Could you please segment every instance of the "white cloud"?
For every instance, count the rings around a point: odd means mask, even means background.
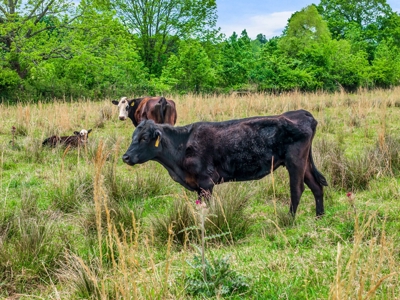
[[[260,15],[256,15],[248,17],[242,17],[240,21],[232,20],[232,23],[218,24],[219,27],[221,27],[221,32],[225,34],[228,38],[235,31],[239,36],[245,28],[249,37],[254,39],[259,33],[263,34],[268,38],[280,35],[282,31],[287,24],[288,20],[295,11],[285,11],[283,12],[277,12],[270,14]]]

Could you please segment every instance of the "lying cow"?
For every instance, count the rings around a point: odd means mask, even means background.
[[[124,162],[131,166],[153,160],[163,165],[168,171],[172,179],[191,191],[197,191],[200,202],[204,196],[208,198],[212,193],[214,185],[229,181],[243,181],[260,179],[280,166],[285,166],[289,172],[291,198],[290,211],[294,217],[306,183],[314,195],[316,203],[316,216],[324,215],[323,194],[323,186],[327,186],[326,178],[316,169],[312,155],[312,141],[316,131],[317,122],[311,114],[304,110],[286,112],[281,115],[264,117],[264,116],[220,122],[199,122],[180,127],[156,124],[151,121],[145,121],[139,124],[133,134],[131,144],[122,158]]]
[[[118,106],[119,110],[119,120],[125,120],[129,117],[136,128],[141,121],[149,119],[152,120],[156,123],[161,124],[168,123],[166,124],[175,125],[177,117],[177,114],[175,106],[175,102],[172,100],[168,100],[163,97],[146,97],[129,100],[125,97],[121,97],[120,101],[113,100],[112,103]]]
[[[92,129],[88,130],[83,129],[79,132],[74,130],[74,135],[72,136],[58,136],[54,135],[50,137],[45,139],[42,144],[43,145],[52,146],[50,147],[55,147],[58,145],[68,146],[72,147],[76,147],[81,146],[87,143],[89,133],[93,130]]]

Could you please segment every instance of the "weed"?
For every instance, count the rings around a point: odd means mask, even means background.
[[[198,220],[199,218],[199,226],[201,241],[200,239],[201,245],[199,249],[200,255],[193,258],[192,262],[188,261],[191,268],[185,279],[186,291],[187,293],[192,295],[215,296],[215,295],[224,296],[231,295],[235,293],[244,293],[249,287],[249,285],[246,278],[238,274],[230,269],[229,261],[229,257],[219,258],[215,258],[210,262],[206,257],[206,246],[205,248],[206,239],[216,238],[213,236],[206,235],[205,221],[209,214],[210,209],[207,207],[206,203],[200,203],[196,205]],[[218,235],[221,236],[225,234],[223,233]]]
[[[211,260],[206,259],[203,265],[201,256],[195,255],[191,261],[187,261],[190,267],[191,267],[186,275],[185,284],[186,293],[196,296],[211,297],[217,296],[222,297],[231,296],[235,294],[239,294],[242,296],[250,288],[249,279],[246,277],[232,270],[229,261],[229,256],[220,258],[216,257]],[[205,277],[204,275],[203,270],[205,270]]]

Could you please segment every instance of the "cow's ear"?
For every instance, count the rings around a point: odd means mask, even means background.
[[[77,131],[74,131],[74,135],[79,135],[81,134]]]
[[[162,135],[161,131],[157,130],[156,130],[154,134],[155,135],[154,137],[156,138],[155,147],[158,147],[161,139]]]
[[[88,132],[88,134],[91,133],[92,129],[89,129]]]
[[[118,101],[114,100],[112,100],[112,102],[114,105],[118,105],[120,103]]]

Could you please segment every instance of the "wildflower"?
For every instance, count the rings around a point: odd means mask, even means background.
[[[354,193],[350,192],[347,192],[346,196],[350,199],[349,200],[353,201],[355,197]]]

